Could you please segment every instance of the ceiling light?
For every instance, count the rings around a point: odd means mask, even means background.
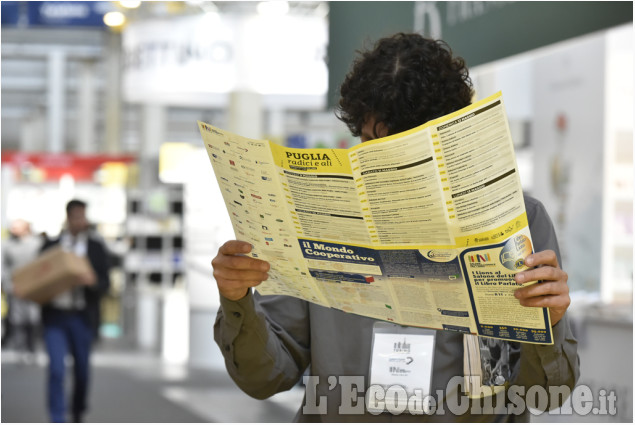
[[[213,26],[217,25],[221,18],[219,13],[217,12],[205,12],[202,19],[209,25],[213,25]]]
[[[186,2],[186,3],[191,5],[200,7],[204,12],[209,13],[214,13],[218,14],[219,10],[217,6],[211,1],[190,1]]]
[[[262,16],[281,16],[287,14],[289,10],[289,3],[286,1],[264,1],[257,4],[257,9],[258,13]]]
[[[107,26],[112,27],[118,27],[124,24],[126,20],[125,16],[123,13],[116,11],[112,11],[114,12],[109,12],[104,15],[103,20],[103,21]]]
[[[134,9],[139,7],[141,5],[141,1],[129,0],[125,1],[119,1],[119,3],[122,7],[130,9]]]

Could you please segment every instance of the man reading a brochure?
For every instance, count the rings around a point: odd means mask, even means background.
[[[297,421],[433,421],[528,421],[528,406],[544,410],[560,407],[576,383],[579,375],[577,343],[570,329],[566,313],[570,302],[567,275],[561,268],[558,244],[552,223],[541,203],[525,195],[525,205],[535,252],[524,259],[529,269],[516,274],[516,283],[539,282],[516,290],[515,295],[522,306],[549,308],[554,345],[529,344],[497,340],[480,345],[488,348],[484,358],[494,358],[496,370],[505,371],[497,385],[503,392],[467,394],[464,382],[465,338],[473,336],[451,331],[434,331],[396,326],[393,332],[372,318],[327,308],[292,297],[259,295],[251,290],[267,279],[270,265],[265,261],[245,256],[251,249],[250,243],[236,240],[225,242],[212,262],[222,304],[214,328],[215,338],[224,356],[228,372],[240,388],[251,396],[262,399],[291,388],[303,378],[306,386],[305,399],[296,416]],[[424,38],[416,34],[397,34],[378,41],[373,48],[359,55],[342,85],[337,115],[362,142],[405,131],[469,105],[474,95],[465,62],[454,55],[445,43]],[[413,353],[406,362],[393,364],[386,373],[371,373],[372,365],[380,361],[382,340],[392,351],[407,352],[412,348],[403,335],[434,349],[426,353]],[[409,403],[400,403],[400,375],[405,380],[414,373],[428,378],[421,379],[420,400],[409,398]],[[535,394],[549,390],[548,404]],[[556,398],[551,391],[557,387],[562,394]]]

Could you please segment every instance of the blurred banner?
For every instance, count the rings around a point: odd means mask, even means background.
[[[128,102],[149,102],[188,106],[223,107],[228,104],[228,94],[235,91],[248,91],[263,94],[263,106],[296,107],[306,109],[319,109],[324,107],[328,75],[325,59],[328,33],[326,18],[295,16],[264,17],[256,15],[223,15],[208,13],[200,15],[176,17],[165,20],[155,20],[130,23],[123,32],[123,95]]]
[[[64,176],[70,176],[76,181],[86,181],[102,183],[106,174],[111,175],[121,175],[120,168],[136,161],[136,157],[131,155],[82,155],[66,153],[29,153],[10,151],[2,151],[2,166],[8,166],[15,170],[14,180],[19,181],[25,181],[37,183],[47,181],[58,181]],[[114,178],[119,184],[124,185],[126,180],[119,182],[120,178],[110,177],[105,180],[109,181]]]

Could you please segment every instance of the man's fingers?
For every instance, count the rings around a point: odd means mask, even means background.
[[[223,280],[219,282],[219,286],[225,289],[232,289],[234,290],[242,288],[253,287],[260,285],[265,279],[260,280],[256,279],[257,280]]]
[[[530,255],[525,258],[525,264],[530,267],[538,266],[543,265],[559,268],[559,266],[556,254],[553,250],[545,250],[534,253]]]
[[[244,256],[232,255],[220,256],[220,255],[212,260],[212,266],[216,269],[229,269],[233,271],[246,270],[254,270],[263,272],[267,272],[269,270],[270,266],[268,262],[262,260]]]
[[[558,268],[552,267],[540,267],[533,269],[523,271],[516,274],[515,279],[517,283],[522,284],[530,282],[542,280],[545,281],[562,281],[566,282],[568,279],[567,273]]]
[[[570,304],[570,300],[568,295],[558,294],[560,295],[549,295],[539,296],[528,298],[519,299],[520,305],[527,307],[536,307],[559,308],[565,308]]]
[[[216,269],[247,270],[255,270],[263,272],[269,271],[270,267],[269,262],[239,254],[245,254],[251,251],[251,246],[249,243],[241,241],[227,241],[219,250],[219,254],[212,261],[212,266]]]
[[[517,289],[514,293],[520,304],[527,307],[534,307],[549,308],[552,327],[561,320],[570,304],[569,289],[567,284],[568,278],[567,273],[562,270],[559,265],[556,254],[553,250],[545,250],[530,255],[525,258],[525,263],[530,269],[517,273],[515,277],[516,282],[522,285],[531,282],[539,282]]]
[[[216,281],[234,281],[238,282],[245,281],[263,281],[268,279],[268,275],[267,273],[255,270],[231,270],[219,268],[215,268],[213,274]]]
[[[223,255],[245,254],[250,252],[253,246],[247,242],[243,241],[235,240],[231,240],[223,244],[219,249],[219,253]]]
[[[555,295],[568,294],[568,286],[562,282],[558,281],[546,281],[544,282],[540,282],[517,289],[514,294],[519,299],[525,299],[535,297],[550,295]]]
[[[225,297],[231,300],[239,300],[249,293],[249,288],[256,286],[269,278],[267,273],[270,269],[270,264],[265,261],[245,255],[252,250],[251,244],[243,241],[233,240],[227,242],[220,247],[217,256],[212,260],[213,272],[220,294]]]

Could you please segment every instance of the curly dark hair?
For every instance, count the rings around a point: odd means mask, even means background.
[[[451,48],[443,41],[427,39],[418,34],[398,33],[392,36],[378,40],[372,50],[356,52],[360,55],[354,62],[340,89],[341,97],[335,112],[336,116],[347,125],[353,136],[358,137],[365,121],[371,117],[378,123],[385,125],[390,135],[410,129],[469,105],[472,97],[472,85],[464,59],[452,56]]]

